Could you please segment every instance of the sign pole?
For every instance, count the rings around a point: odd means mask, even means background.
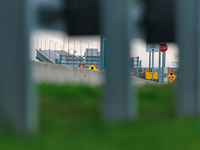
[[[153,77],[154,73],[154,51],[152,49],[152,82],[154,78],[153,79],[154,75]]]
[[[158,82],[161,82],[161,52],[159,50],[159,65],[158,78]]]
[[[162,57],[162,83],[164,83],[164,79],[165,73],[164,75],[165,63],[165,53],[167,52],[163,52]]]
[[[149,72],[151,72],[151,52],[149,52]]]

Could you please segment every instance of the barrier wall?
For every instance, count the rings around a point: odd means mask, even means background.
[[[57,65],[58,64],[53,64],[41,62],[32,61],[33,67],[32,66],[33,71],[33,77],[34,81],[40,82],[44,82],[63,83],[83,83],[87,84],[94,85],[102,84],[104,81],[104,72],[102,71],[96,71],[87,69],[83,69],[74,67]],[[154,82],[142,79],[136,78],[132,78],[132,82],[136,84],[136,85],[151,84],[159,84],[156,82]]]
[[[34,60],[33,65],[33,79],[36,81],[41,82],[39,81],[46,82],[65,83],[78,83],[95,84],[99,84],[103,83],[103,72],[101,71],[96,71],[87,69],[83,69],[74,67],[57,65],[58,64],[53,64],[41,62],[35,62]]]

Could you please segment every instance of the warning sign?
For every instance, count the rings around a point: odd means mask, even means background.
[[[176,79],[176,75],[172,72],[170,72],[168,76],[170,82],[172,82]]]
[[[152,79],[152,72],[146,72],[146,79]],[[153,79],[158,79],[158,77],[157,72],[154,72]]]
[[[93,64],[89,67],[87,68],[93,70],[98,70]]]

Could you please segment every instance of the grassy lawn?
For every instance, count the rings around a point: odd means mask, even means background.
[[[40,117],[39,115],[40,127],[39,132],[36,136],[23,138],[17,138],[13,136],[0,136],[0,149],[5,150],[62,150],[66,149],[71,150],[122,150],[126,149],[143,150],[200,150],[200,122],[199,118],[177,118],[174,112],[175,90],[175,85],[146,85],[138,88],[139,117],[134,122],[108,123],[102,122],[100,108],[101,105],[102,91],[101,87],[92,87],[81,85],[65,85],[43,84],[38,84],[39,99],[39,103]]]

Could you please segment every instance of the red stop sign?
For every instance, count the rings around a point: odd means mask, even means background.
[[[160,51],[162,52],[166,52],[168,48],[168,47],[165,43],[161,43],[163,44],[160,44]]]

